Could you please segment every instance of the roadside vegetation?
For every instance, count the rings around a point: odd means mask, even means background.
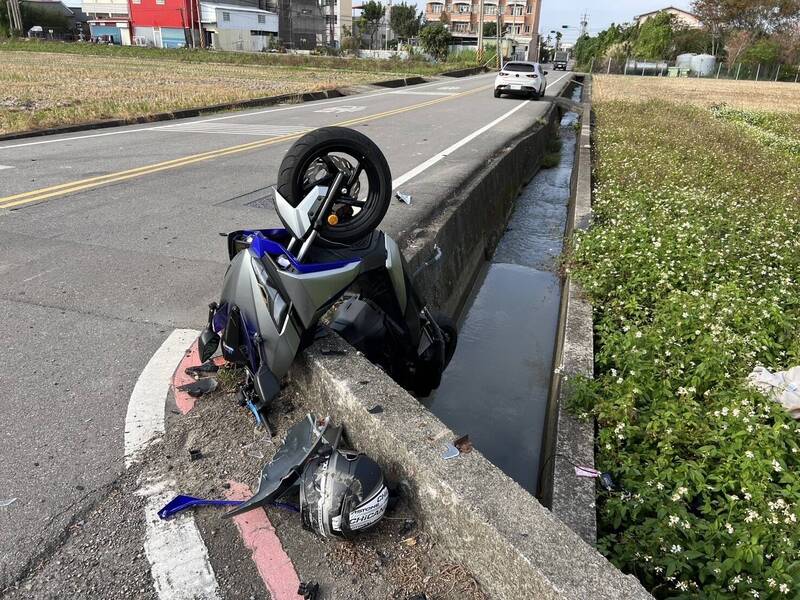
[[[596,115],[594,225],[575,239],[570,267],[591,297],[595,307],[596,377],[578,384],[574,410],[598,420],[597,465],[613,477],[614,489],[598,493],[599,549],[622,569],[637,576],[656,597],[753,598],[797,598],[800,592],[800,426],[781,407],[747,386],[746,377],[757,364],[778,371],[800,364],[800,110],[796,100],[785,105],[786,112],[767,112],[749,92],[753,83],[740,83],[743,100],[736,109],[689,96],[640,94],[633,78],[596,78],[594,99]]]
[[[475,64],[475,54],[451,58],[448,62],[432,63],[419,59],[405,60],[376,60],[336,57],[263,53],[243,53],[182,49],[165,49],[100,45],[96,44],[8,40],[0,43],[0,134],[112,118],[129,118],[162,112],[275,95],[300,93],[375,82],[413,75],[430,75]]]
[[[628,59],[651,61],[674,61],[683,53],[710,54],[726,65],[725,76],[733,78],[754,79],[760,75],[760,79],[794,81],[800,61],[800,3],[795,0],[693,0],[689,8],[700,20],[702,27],[692,27],[669,13],[662,12],[641,23],[613,24],[593,37],[586,35],[577,40],[574,55],[579,69],[587,70],[592,64],[597,69],[610,69],[621,70]]]

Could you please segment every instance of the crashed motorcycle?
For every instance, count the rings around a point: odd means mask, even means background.
[[[348,128],[326,127],[311,132],[298,139],[283,159],[274,193],[275,208],[284,228],[234,231],[227,236],[230,262],[224,278],[220,300],[209,305],[208,324],[199,339],[199,351],[204,362],[212,357],[221,343],[224,360],[245,368],[246,378],[238,393],[241,404],[250,408],[259,423],[265,423],[271,401],[280,391],[280,379],[287,373],[298,351],[310,344],[319,333],[319,319],[339,303],[328,325],[411,393],[424,397],[437,387],[455,349],[457,334],[453,321],[442,315],[433,315],[416,289],[398,245],[391,237],[377,228],[389,207],[392,195],[392,179],[388,164],[380,149],[367,136]]]

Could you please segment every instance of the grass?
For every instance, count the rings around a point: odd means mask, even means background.
[[[177,50],[46,42],[7,41],[0,44],[0,134],[109,118],[128,118],[160,112],[274,95],[299,93],[374,82],[414,74],[425,75],[464,65],[460,64],[434,65],[421,61],[385,61],[350,59],[332,57]]]
[[[612,475],[616,488],[598,494],[599,549],[623,570],[635,574],[656,597],[751,598],[795,598],[800,592],[800,427],[781,407],[746,385],[746,376],[757,364],[779,371],[800,364],[800,158],[791,145],[800,125],[800,87],[766,84],[777,96],[755,91],[753,83],[597,77],[594,98],[596,120],[595,143],[594,222],[591,230],[576,237],[569,266],[591,297],[595,308],[596,379],[577,383],[574,409],[598,420],[597,465]],[[763,110],[778,105],[784,110],[774,113]]]
[[[640,102],[646,100],[660,100],[665,99],[675,103],[709,108],[716,105],[724,104],[734,108],[787,113],[800,113],[800,84],[784,83],[686,78],[617,76],[611,75],[595,75],[594,80],[595,96],[602,98],[606,101],[621,101]]]

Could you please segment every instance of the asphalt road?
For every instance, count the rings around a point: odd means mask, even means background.
[[[202,328],[207,302],[216,298],[227,261],[221,233],[244,227],[279,225],[268,201],[284,151],[307,129],[334,124],[353,126],[371,137],[385,152],[398,188],[413,195],[413,206],[394,202],[382,226],[393,235],[407,234],[422,214],[435,208],[430,198],[457,173],[473,169],[543,114],[549,102],[492,97],[492,74],[336,99],[171,122],[0,143],[0,325],[6,336],[0,351],[0,500],[17,498],[11,506],[0,509],[0,584],[14,581],[26,570],[45,560],[63,540],[66,529],[99,502],[123,469],[122,442],[126,407],[134,384],[144,365],[174,327]],[[570,78],[551,72],[547,96],[557,94]],[[435,157],[447,149],[448,160],[433,164]]]

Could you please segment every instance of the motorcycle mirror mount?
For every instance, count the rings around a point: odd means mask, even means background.
[[[198,339],[198,349],[201,360],[204,363],[211,359],[219,345],[220,337],[213,329],[213,318],[218,306],[216,302],[209,303],[208,323],[206,327],[201,333]]]

